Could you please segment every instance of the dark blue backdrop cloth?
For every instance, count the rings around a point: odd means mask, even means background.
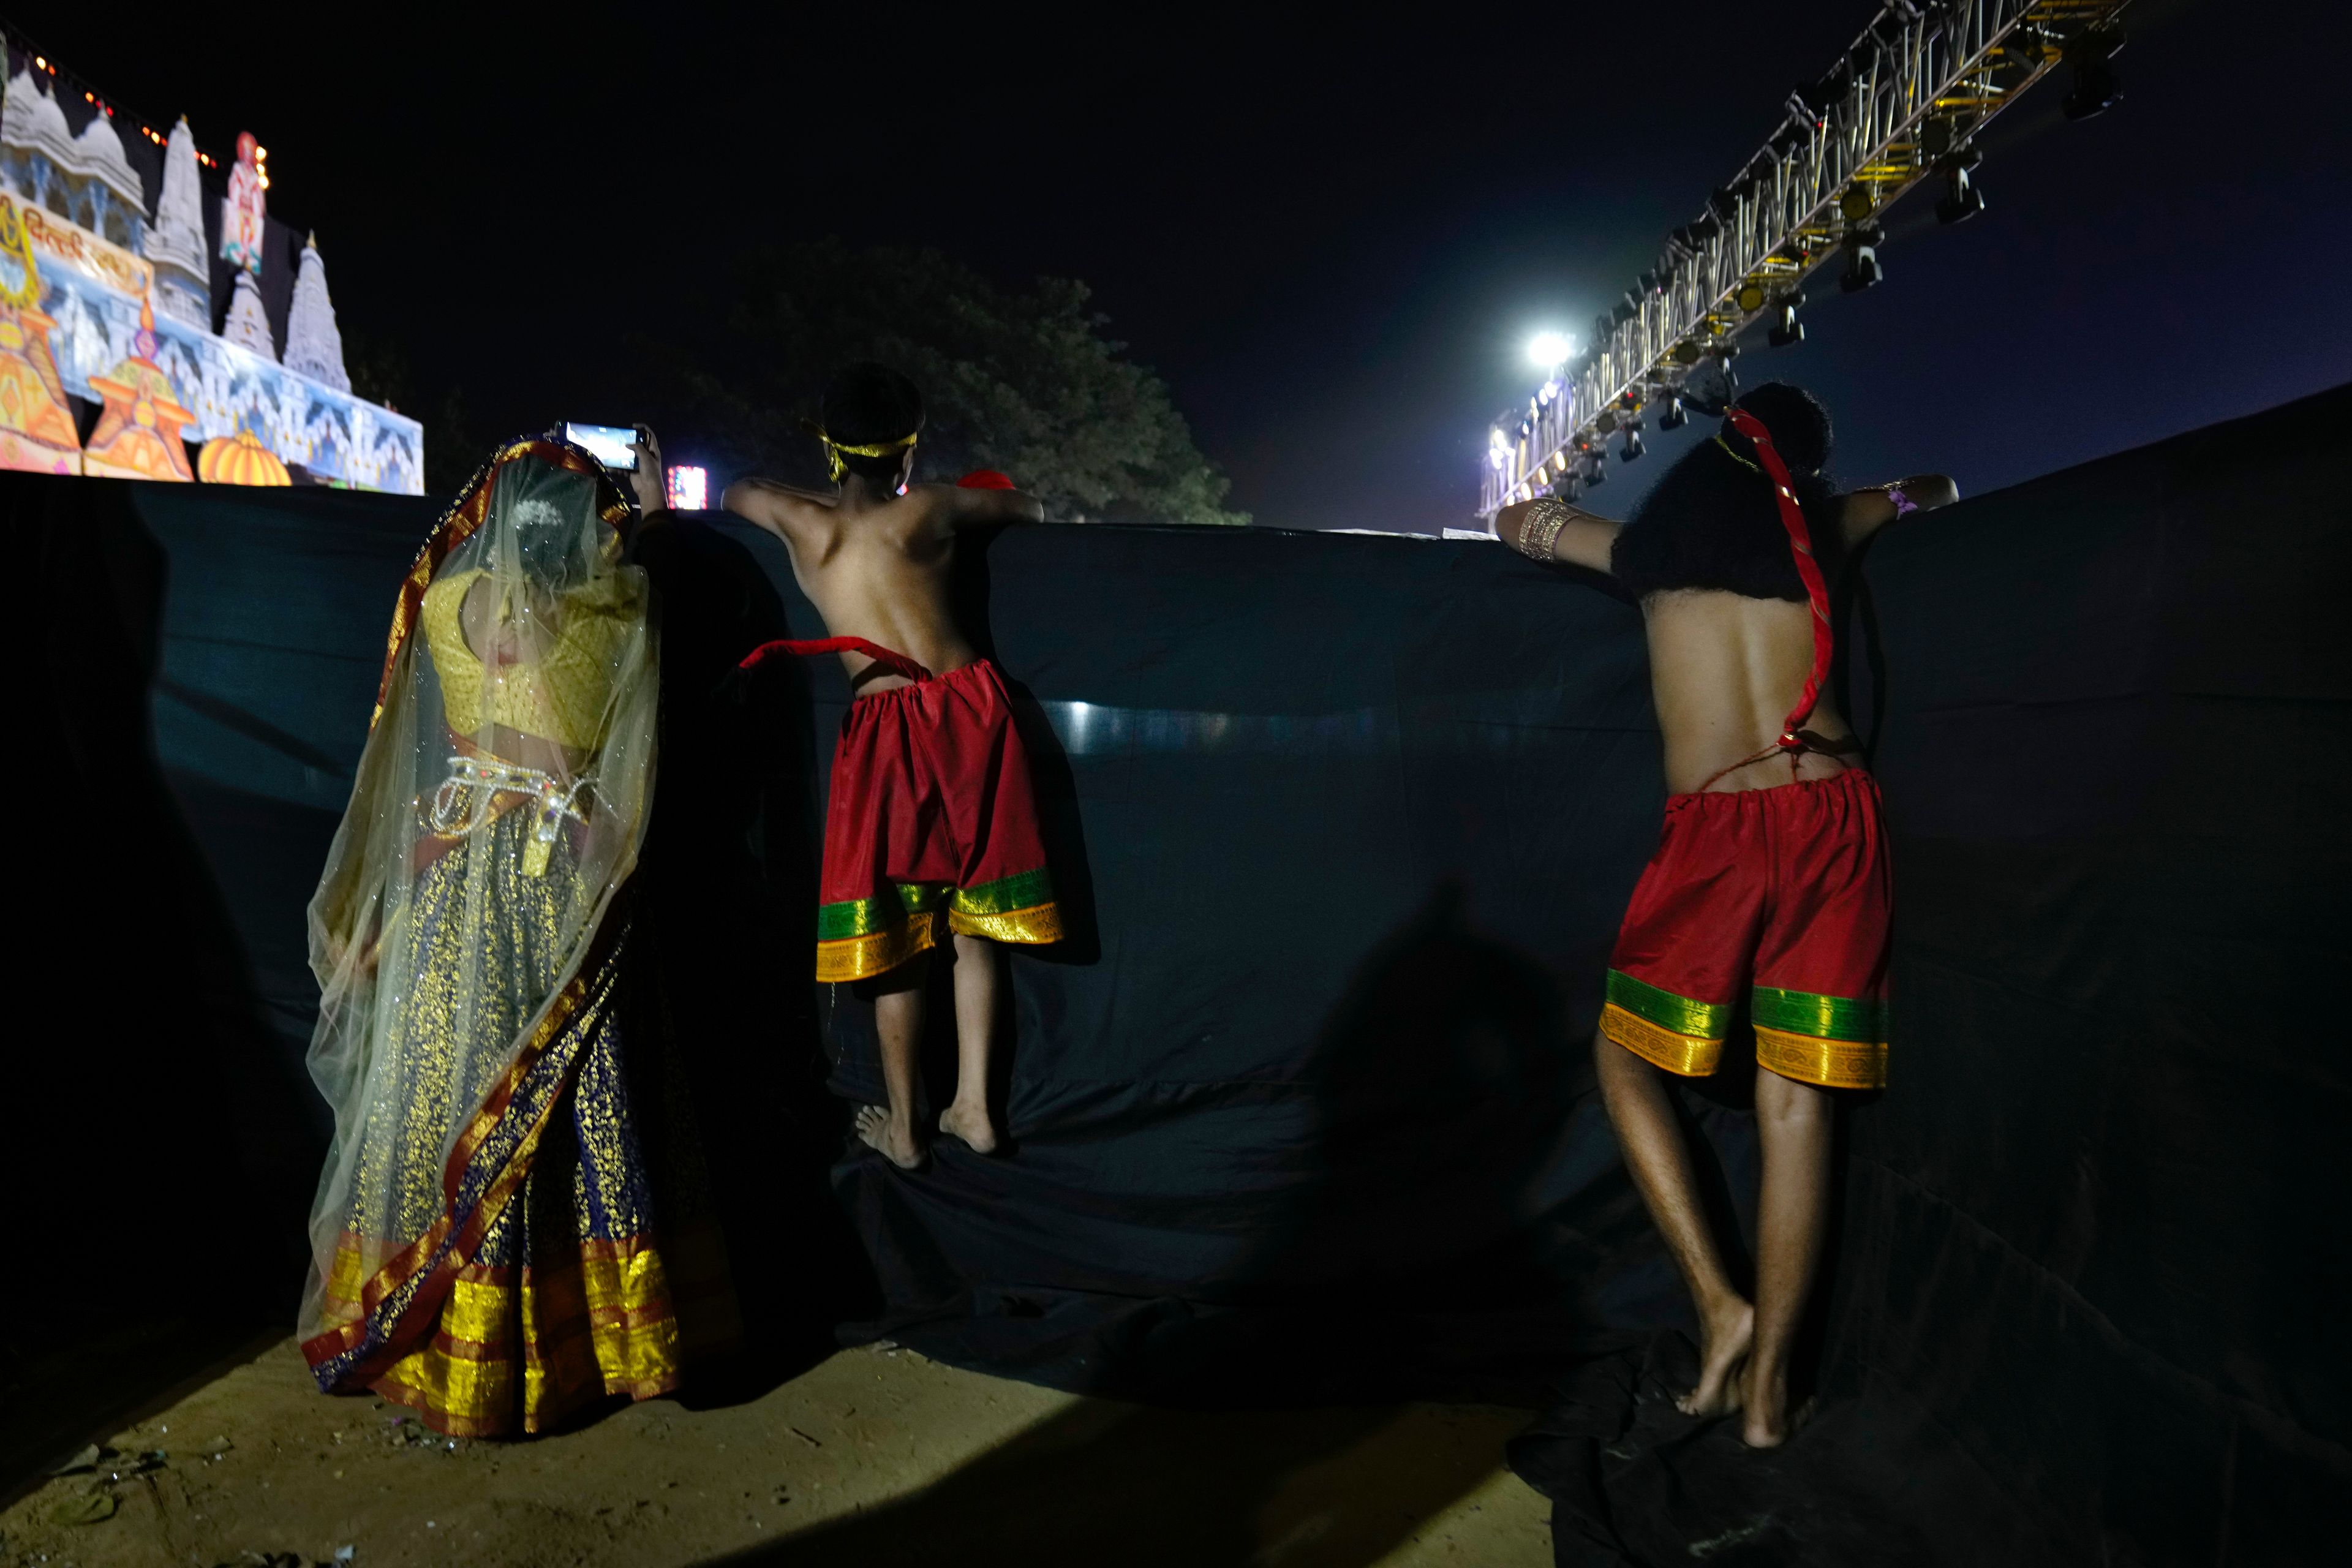
[[[991,1162],[948,1142],[927,1173],[899,1174],[845,1139],[847,1104],[880,1098],[866,1001],[808,981],[826,760],[847,693],[835,661],[733,668],[761,640],[822,634],[773,541],[718,515],[677,520],[641,545],[663,596],[665,710],[660,788],[643,876],[645,981],[692,1060],[747,1297],[773,1338],[889,1335],[947,1361],[1077,1389],[1194,1404],[1483,1394],[1550,1404],[1513,1461],[1557,1499],[1562,1562],[2319,1562],[2322,1497],[2348,1484],[2347,1359],[2326,1328],[2347,1292],[2337,1205],[2351,1176],[2340,990],[2352,858],[2336,788],[2352,771],[2343,621],[2352,535],[2332,461],[2352,406],[2342,391],[1912,520],[1874,544],[1845,604],[1842,686],[1885,786],[1898,880],[1893,1088],[1848,1116],[1836,1245],[1811,1360],[1825,1402],[1806,1438],[1768,1462],[1670,1415],[1688,1309],[1629,1187],[1592,1092],[1588,1047],[1610,935],[1654,835],[1663,798],[1637,612],[1601,579],[1535,566],[1493,545],[1249,531],[1034,527],[973,540],[960,586],[970,624],[1011,681],[1037,768],[1071,941],[1013,956],[1000,1096],[1013,1148]],[[157,982],[203,987],[230,1086],[193,1084],[262,1130],[238,1169],[298,1215],[320,1128],[298,1069],[316,997],[302,960],[301,913],[362,744],[394,587],[434,516],[420,500],[0,477],[10,516],[42,536],[49,718],[79,779],[56,821],[117,824],[123,867],[222,952],[157,956]],[[1724,1224],[1744,1230],[1755,1156],[1746,1084],[1734,1073],[1685,1094]],[[126,1094],[121,1127],[163,1128],[168,1095]],[[77,655],[101,603],[122,647]],[[929,1093],[951,1083],[945,1028],[934,1027]],[[53,833],[58,876],[92,863]],[[136,742],[141,694],[152,700],[153,752]],[[51,935],[62,975],[88,938]]]

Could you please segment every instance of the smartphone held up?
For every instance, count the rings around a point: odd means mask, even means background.
[[[605,468],[616,472],[636,472],[638,466],[638,454],[634,448],[640,437],[639,427],[567,422],[565,426],[566,439],[585,450]]]

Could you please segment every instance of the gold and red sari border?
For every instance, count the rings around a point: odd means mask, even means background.
[[[1884,1004],[1874,999],[1841,997],[1759,985],[1751,990],[1751,1011],[1759,1065],[1781,1076],[1822,1087],[1866,1089],[1885,1087],[1886,1054]],[[1687,1077],[1706,1077],[1715,1071],[1736,1014],[1732,1004],[1704,1002],[1657,987],[1613,969],[1609,972],[1600,1029],[1606,1037],[1665,1070]]]
[[[543,1431],[603,1394],[620,1392],[642,1396],[672,1391],[678,1380],[676,1324],[656,1253],[647,1247],[626,1270],[591,1268],[557,1273],[532,1268],[464,1270],[442,1310],[440,1327],[429,1343],[399,1359],[373,1385],[376,1392],[419,1408],[431,1426],[454,1436],[482,1436]]]
[[[359,1316],[306,1340],[301,1347],[322,1390],[332,1392],[371,1383],[414,1344],[530,1170],[532,1157],[577,1057],[579,1043],[613,997],[626,928],[624,888],[577,973],[549,1005],[522,1050],[456,1142],[444,1169],[445,1209],[417,1239],[376,1270],[358,1294]]]
[[[455,1436],[490,1437],[549,1431],[604,1395],[650,1398],[676,1391],[689,1355],[733,1348],[741,1336],[722,1245],[714,1227],[705,1223],[658,1243],[645,1236],[579,1241],[577,1255],[527,1267],[469,1265],[458,1269],[430,1341],[395,1360],[368,1388],[416,1409],[431,1428]],[[367,1269],[363,1258],[386,1245],[348,1232],[339,1245],[326,1306],[330,1317],[357,1312],[352,1290]]]
[[[1041,868],[962,889],[938,883],[894,883],[892,896],[835,901],[819,907],[817,927],[816,978],[821,982],[856,981],[888,972],[937,944],[941,913],[950,931],[1011,942],[1041,944],[1062,941],[1064,931],[1048,870]]]

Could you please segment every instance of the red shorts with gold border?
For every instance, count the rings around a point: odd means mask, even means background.
[[[1604,1036],[1666,1070],[1696,1078],[1714,1071],[1744,996],[1756,1034],[1758,1065],[1791,1079],[1834,1089],[1883,1088],[1886,1052],[1884,1002],[1891,881],[1876,784],[1865,771],[1850,769],[1832,777],[1751,791],[1678,795],[1668,799],[1661,842],[1639,881],[1612,952],[1601,1028]]]
[[[954,932],[1024,943],[1055,942],[1063,932],[1041,839],[1027,760],[1000,675],[985,659],[913,684],[857,698],[845,719],[833,766],[817,924],[816,979],[851,982],[887,972],[937,944],[941,920]]]

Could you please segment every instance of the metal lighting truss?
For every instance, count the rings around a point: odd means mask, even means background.
[[[1603,454],[1602,440],[1647,404],[1676,387],[1706,359],[1737,353],[1732,340],[1756,319],[1798,303],[1802,279],[1849,243],[1872,243],[1877,216],[1931,172],[1965,171],[1976,157],[1968,139],[2065,58],[2065,46],[2109,25],[2126,0],[1891,0],[1820,82],[1790,94],[1788,119],[1730,183],[1714,192],[1702,216],[1670,235],[1659,260],[1608,316],[1597,319],[1589,348],[1532,396],[1514,432],[1507,416],[1493,428],[1484,467],[1481,511],[1488,520],[1503,504],[1530,499]]]

